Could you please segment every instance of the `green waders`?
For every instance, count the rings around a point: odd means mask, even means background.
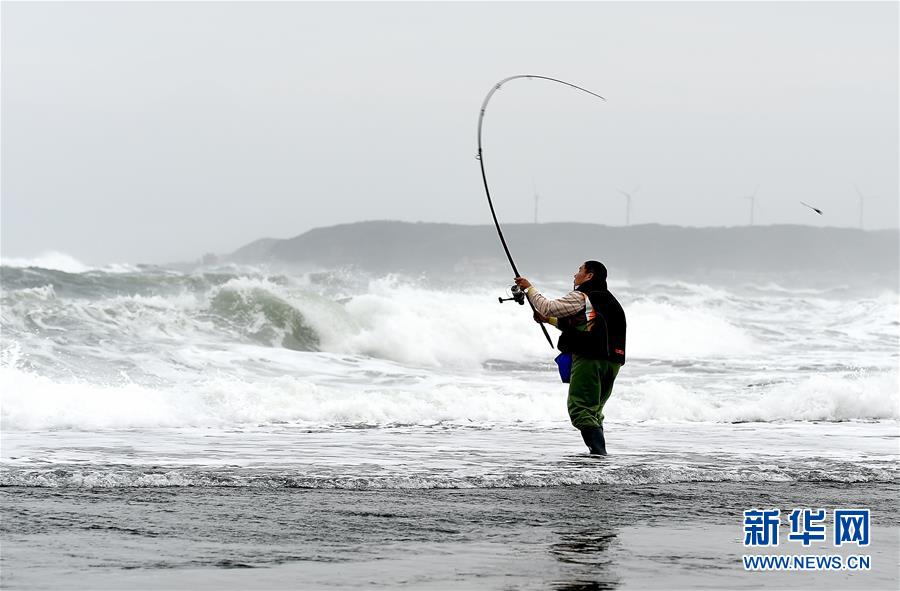
[[[614,381],[621,366],[615,363],[573,355],[567,402],[568,411],[572,425],[579,429],[602,427],[603,416],[602,411],[605,404],[611,395]]]

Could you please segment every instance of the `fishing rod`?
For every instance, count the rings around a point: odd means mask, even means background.
[[[512,80],[523,78],[545,80],[562,84],[591,95],[605,101],[605,98],[589,90],[562,80],[538,75],[514,75],[497,82],[486,96],[482,104],[478,121],[477,136],[477,144],[478,150],[476,158],[479,162],[485,191],[495,227],[508,260],[516,277],[520,276],[505,239],[494,208],[490,193],[485,171],[482,144],[482,132],[484,116],[489,102],[493,95],[506,83]],[[500,302],[513,300],[522,305],[526,299],[524,291],[515,285],[511,288],[512,298],[498,298]],[[540,327],[550,346],[554,348],[552,340],[545,326],[541,322]],[[528,300],[529,305],[534,313],[536,311],[533,304]]]

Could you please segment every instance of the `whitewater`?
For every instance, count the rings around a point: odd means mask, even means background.
[[[375,588],[575,588],[731,586],[740,575],[740,515],[751,507],[868,507],[874,518],[873,569],[864,576],[756,577],[755,585],[776,588],[894,588],[897,580],[900,401],[898,397],[898,293],[855,284],[783,284],[778,277],[736,277],[729,283],[611,276],[610,286],[628,317],[628,357],[604,412],[609,457],[592,459],[569,422],[552,351],[525,306],[497,302],[512,280],[497,277],[376,275],[357,269],[280,269],[266,266],[224,265],[191,268],[125,264],[95,268],[60,253],[33,260],[4,260],[0,273],[0,494],[3,588],[340,588],[366,584]],[[557,298],[572,288],[570,277],[528,277],[546,295]]]
[[[16,261],[2,267],[2,484],[57,487],[180,486],[199,483],[238,486],[422,487],[547,486],[563,483],[773,480],[896,481],[898,405],[898,300],[896,292],[873,292],[846,285],[814,289],[784,288],[775,283],[715,286],[656,280],[610,282],[628,315],[628,357],[605,413],[611,460],[602,466],[582,465],[580,438],[567,422],[564,387],[555,373],[552,352],[524,307],[496,302],[507,286],[501,281],[374,276],[352,271],[278,272],[263,268],[228,266],[186,272],[151,266],[96,269],[63,258],[62,268],[43,268]],[[532,278],[551,298],[570,290],[568,278]]]

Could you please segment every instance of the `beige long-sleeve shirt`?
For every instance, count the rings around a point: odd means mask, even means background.
[[[526,295],[536,310],[541,314],[548,317],[551,324],[557,326],[557,319],[574,315],[579,313],[585,310],[585,294],[579,291],[574,290],[559,299],[551,300],[539,293],[534,286],[530,286],[526,291]]]

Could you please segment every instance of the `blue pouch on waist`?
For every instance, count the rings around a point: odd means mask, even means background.
[[[571,366],[572,360],[571,354],[567,353],[562,353],[555,358],[556,365],[557,363],[561,381],[564,383],[570,383]]]

